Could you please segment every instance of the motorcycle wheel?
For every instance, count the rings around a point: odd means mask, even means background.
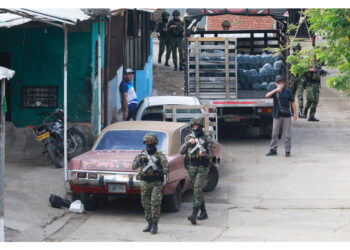
[[[63,168],[64,164],[63,157],[58,151],[56,144],[54,141],[50,141],[46,146],[48,154],[54,165],[58,168]]]
[[[86,143],[86,139],[83,133],[80,131],[76,129],[71,129],[69,132],[67,140],[68,140],[67,144],[68,150],[67,155],[68,153],[68,159],[71,159],[85,152],[87,147]],[[76,142],[76,146],[74,145]]]

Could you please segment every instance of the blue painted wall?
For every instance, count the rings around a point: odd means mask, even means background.
[[[153,84],[153,40],[151,37],[150,46],[150,54],[146,63],[143,70],[137,70],[136,73],[136,90],[138,97],[139,101],[140,101],[146,97],[150,96],[152,94]]]

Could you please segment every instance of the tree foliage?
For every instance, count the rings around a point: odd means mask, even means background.
[[[287,60],[291,65],[291,73],[294,75],[301,75],[301,72],[307,68],[310,64],[310,59],[315,57],[320,61],[324,61],[329,68],[336,68],[339,70],[339,74],[333,77],[329,77],[327,80],[329,86],[342,90],[350,91],[350,9],[308,9],[303,14],[308,18],[310,25],[310,30],[319,36],[325,39],[326,43],[311,49],[304,50],[294,55],[289,56]]]

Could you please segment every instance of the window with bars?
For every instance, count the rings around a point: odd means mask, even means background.
[[[22,106],[25,108],[56,108],[58,105],[58,87],[56,86],[22,86]]]

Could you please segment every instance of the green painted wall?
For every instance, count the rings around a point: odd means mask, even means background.
[[[54,110],[46,108],[22,108],[21,99],[21,86],[30,85],[51,85],[58,86],[59,97],[57,101],[63,105],[63,51],[64,47],[63,34],[63,30],[59,28],[48,26],[49,27],[0,29],[0,52],[11,52],[11,69],[17,71],[11,83],[12,120],[16,127],[23,127],[31,125],[36,125],[41,123],[43,116],[36,115],[38,112]],[[91,122],[91,60],[91,32],[69,32],[68,39],[68,117],[70,122]]]

